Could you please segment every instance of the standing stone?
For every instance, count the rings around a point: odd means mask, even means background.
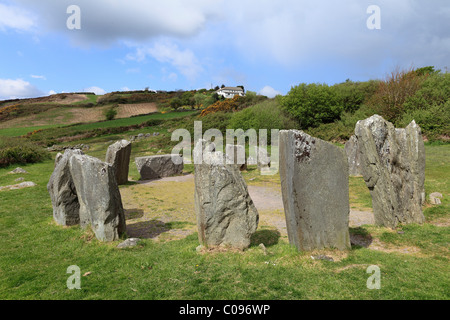
[[[135,159],[135,163],[139,172],[141,176],[141,180],[146,180],[157,179],[182,174],[184,167],[183,163],[183,159],[181,155],[172,155],[161,155],[145,157],[139,157]]]
[[[126,231],[125,217],[120,194],[118,186],[116,181],[114,168],[109,164],[92,157],[83,155],[75,155],[70,158],[70,169],[80,204],[80,223],[81,227],[85,228],[90,224],[97,238],[101,241],[113,241],[118,240],[120,235]]]
[[[200,243],[206,246],[229,246],[243,250],[249,247],[251,237],[257,229],[259,218],[258,213],[248,192],[246,184],[240,173],[238,166],[234,165],[227,165],[225,161],[225,155],[221,152],[203,152],[205,149],[205,140],[200,140],[194,150],[195,155],[195,159],[202,158],[202,164],[195,163],[195,206],[199,238]]]
[[[356,126],[355,131],[358,141],[362,174],[371,194],[375,220],[375,224],[391,228],[395,228],[398,224],[423,223],[425,219],[421,207],[425,199],[424,181],[425,177],[425,151],[420,127],[413,121],[404,129],[396,129],[393,124],[385,120],[380,115],[375,115],[365,120],[359,121]]]
[[[106,154],[106,158],[105,162],[112,164],[115,170],[115,174],[118,186],[119,185],[127,184],[128,180],[129,167],[131,152],[131,142],[125,140],[121,140],[109,146]]]
[[[57,224],[64,226],[70,226],[79,224],[80,220],[79,211],[80,206],[79,203],[69,164],[70,158],[75,155],[83,155],[82,150],[76,150],[68,149],[62,154],[58,154],[56,158],[54,170],[47,185],[47,188],[51,198],[53,209],[53,217]]]
[[[237,165],[240,171],[246,171],[247,169],[246,156],[245,147],[240,145],[235,145],[227,144],[226,147],[226,154],[228,158],[232,161],[233,161],[233,164]]]
[[[268,155],[267,148],[266,148],[255,146],[255,151],[257,158],[257,164],[258,168],[260,171],[269,170],[269,169],[271,165],[271,160],[269,156]]]
[[[349,175],[352,176],[361,176],[360,163],[357,139],[355,135],[353,135],[346,143],[344,149],[347,155],[349,167]]]
[[[302,131],[294,130],[282,130],[280,134],[280,172],[282,195],[286,219],[289,242],[299,250],[304,251],[326,248],[336,248],[342,250],[350,248],[349,223],[349,191],[348,162],[344,150],[325,141],[311,137]]]

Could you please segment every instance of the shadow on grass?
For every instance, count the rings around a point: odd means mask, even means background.
[[[142,218],[144,214],[144,211],[141,209],[124,209],[125,219],[128,220]]]
[[[157,220],[151,220],[149,221],[144,221],[131,224],[127,224],[127,236],[131,238],[152,239],[157,237],[161,234],[172,230],[181,229],[192,224],[188,222],[176,221],[165,223],[161,221]]]
[[[251,239],[251,243],[250,247],[257,246],[258,246],[262,243],[265,247],[269,247],[278,244],[279,240],[281,236],[280,232],[277,230],[271,229],[267,229],[265,230],[261,230],[257,231],[252,235]]]
[[[351,246],[356,249],[364,248],[368,248],[372,243],[373,239],[368,230],[362,227],[358,227],[349,229]]]

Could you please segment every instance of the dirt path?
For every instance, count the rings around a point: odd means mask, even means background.
[[[135,185],[121,189],[124,206],[127,212],[127,227],[129,236],[148,238],[159,240],[161,237],[168,240],[179,239],[196,232],[196,222],[194,204],[194,175],[187,175],[148,181],[140,181]],[[282,237],[287,237],[287,232],[281,190],[271,185],[263,186],[248,185],[249,193],[260,215],[260,226],[273,227],[279,231]],[[350,227],[355,227],[367,224],[373,224],[373,216],[372,212],[356,211],[350,211]]]

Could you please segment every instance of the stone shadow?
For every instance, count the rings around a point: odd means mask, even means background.
[[[144,221],[131,224],[127,224],[127,235],[129,238],[133,238],[150,239],[155,238],[161,234],[170,230],[170,228],[166,226],[164,222],[157,220],[152,220],[150,221]]]
[[[142,218],[144,215],[144,211],[141,209],[126,209],[124,208],[125,219],[128,220]]]
[[[278,244],[281,234],[277,229],[266,229],[264,230],[259,230],[254,233],[251,238],[251,242],[250,247],[253,247],[258,246],[262,243],[266,247],[274,246],[274,245]]]
[[[368,248],[372,243],[373,239],[369,232],[365,228],[361,227],[358,227],[349,229],[351,246],[356,249],[364,248]]]
[[[191,224],[187,222],[175,221],[166,223],[158,220],[151,220],[149,221],[144,221],[131,224],[127,224],[127,237],[131,238],[152,239],[158,237],[160,234],[174,230],[182,229]]]

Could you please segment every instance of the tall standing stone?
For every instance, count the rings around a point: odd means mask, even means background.
[[[387,121],[377,114],[367,119],[359,121],[356,125],[355,132],[358,141],[362,174],[371,194],[375,220],[375,224],[394,228],[399,224],[424,223],[424,216],[421,207],[425,199],[424,183],[425,175],[425,151],[420,127],[413,121],[404,129],[396,129],[393,124]]]
[[[352,176],[361,176],[359,153],[358,148],[358,141],[355,135],[353,135],[346,143],[344,149],[346,153],[348,158],[349,168],[349,175]]]
[[[258,213],[248,192],[246,184],[240,173],[238,166],[234,165],[227,165],[225,155],[221,152],[204,152],[206,145],[204,140],[200,140],[194,150],[196,160],[201,159],[202,163],[195,162],[195,208],[196,212],[199,238],[200,243],[206,246],[229,246],[243,250],[250,245],[250,239],[256,230],[258,225],[259,217]]]
[[[280,157],[280,173],[282,192],[289,242],[296,246],[298,250],[305,251],[330,247],[342,250],[350,248],[349,225],[349,191],[348,162],[344,150],[320,139],[314,138],[301,131],[296,130],[280,131],[279,153]]]
[[[116,181],[114,168],[109,164],[92,157],[83,155],[75,155],[70,158],[70,168],[80,205],[80,223],[81,227],[86,228],[90,224],[98,240],[104,241],[114,241],[119,239],[120,235],[126,231],[125,217],[120,194],[118,186]]]
[[[51,198],[53,209],[53,217],[57,224],[64,226],[70,226],[79,224],[80,220],[79,211],[80,206],[71,171],[69,165],[70,158],[75,155],[83,155],[82,150],[76,150],[68,149],[62,154],[58,154],[55,160],[55,168],[47,185],[47,188]]]
[[[131,153],[131,149],[132,143],[126,140],[121,140],[109,146],[106,154],[106,158],[105,162],[112,164],[115,170],[115,174],[118,185],[122,185],[127,183],[128,181],[129,166]]]

